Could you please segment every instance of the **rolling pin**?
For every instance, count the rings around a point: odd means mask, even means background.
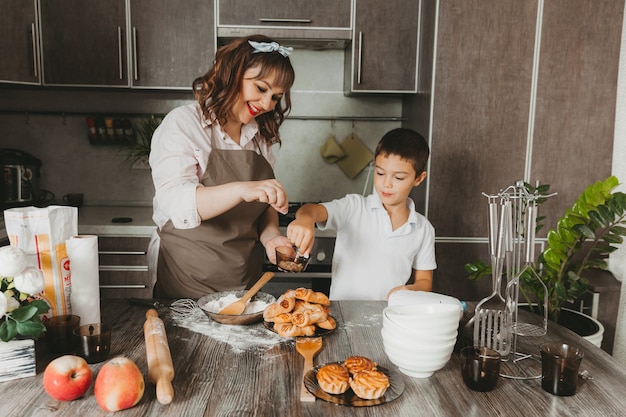
[[[157,399],[161,404],[166,405],[172,402],[174,394],[171,382],[174,377],[174,371],[165,328],[163,321],[158,316],[156,309],[149,309],[146,313],[146,320],[144,324],[144,333],[149,373],[149,377],[152,383],[156,384],[156,393]]]

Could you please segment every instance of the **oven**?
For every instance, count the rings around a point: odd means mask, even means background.
[[[271,263],[266,259],[264,266],[264,271],[271,271],[275,272],[275,277],[263,287],[263,291],[271,294],[277,297],[289,289],[293,289],[301,287],[311,288],[315,291],[320,291],[328,295],[330,287],[332,258],[334,250],[335,238],[334,232],[330,233],[317,230],[316,233],[315,243],[310,255],[311,258],[305,271],[298,273],[292,273],[279,271],[275,265]],[[282,234],[285,235],[287,226],[295,217],[295,213],[305,202],[289,203],[289,209],[287,214],[279,214],[279,224]]]

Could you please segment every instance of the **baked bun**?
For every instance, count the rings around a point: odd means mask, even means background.
[[[344,361],[343,365],[347,368],[351,375],[354,375],[359,372],[366,371],[376,370],[377,363],[370,359],[366,357],[362,356],[351,356]]]
[[[349,382],[351,388],[357,396],[363,399],[376,399],[383,396],[390,385],[388,377],[382,372],[374,370],[364,370],[353,375]]]
[[[336,327],[336,321],[330,316],[328,316],[326,320],[316,323],[317,326],[322,329],[329,330],[334,330]]]
[[[328,297],[324,293],[320,292],[316,292],[311,289],[302,287],[295,290],[295,297],[300,300],[307,301],[313,303],[320,304],[328,306],[330,305],[330,301]]]
[[[333,363],[325,365],[318,369],[316,377],[320,388],[330,394],[342,394],[348,390],[350,386],[350,376],[348,370],[340,364]]]
[[[315,325],[303,326],[298,326],[292,323],[274,323],[273,328],[275,332],[281,336],[286,337],[309,336],[314,336],[316,328]]]

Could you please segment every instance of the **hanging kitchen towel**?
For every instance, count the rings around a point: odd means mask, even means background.
[[[357,137],[353,134],[349,134],[340,145],[346,155],[346,156],[336,163],[346,176],[352,179],[356,177],[373,159],[373,154],[365,144]]]
[[[21,207],[4,210],[4,215],[8,237],[11,245],[18,247],[25,251],[29,257],[30,264],[42,270],[45,281],[45,287],[42,297],[52,308],[46,316],[53,316],[71,314],[70,289],[71,277],[66,245],[66,240],[77,234],[78,222],[78,209],[74,207],[53,205],[45,208],[29,207]]]
[[[346,155],[342,148],[337,142],[334,135],[330,135],[326,140],[320,149],[321,155],[325,162],[332,164],[344,158]]]
[[[99,274],[98,249],[98,238],[94,235],[78,235],[72,237],[66,241],[66,247],[68,256],[70,261],[71,281],[71,294],[70,301],[72,314],[80,316],[82,324],[101,322],[100,311]]]

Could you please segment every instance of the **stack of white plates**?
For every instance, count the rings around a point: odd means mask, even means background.
[[[444,303],[424,303],[426,304],[402,305],[387,306],[383,311],[383,326],[381,332],[385,351],[391,362],[398,366],[401,372],[412,377],[423,378],[429,377],[436,371],[444,367],[451,357],[457,338],[461,309],[460,304]]]

